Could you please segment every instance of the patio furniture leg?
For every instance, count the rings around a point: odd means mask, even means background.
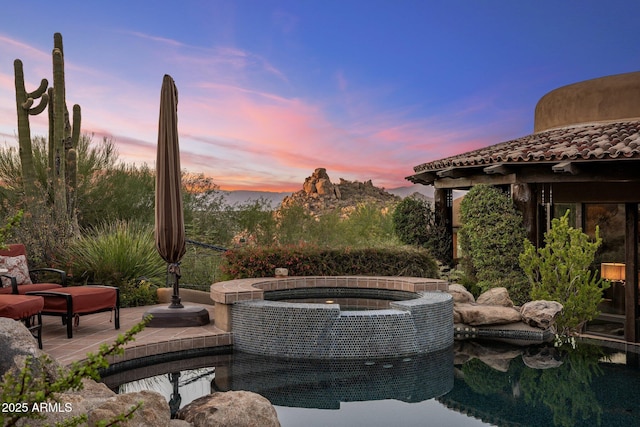
[[[115,316],[115,321],[114,319],[115,325],[115,329],[118,330],[120,329],[120,289],[116,287],[116,297]]]
[[[67,309],[66,318],[67,336],[69,339],[72,338],[73,334],[73,312],[74,314],[73,307],[73,299],[71,295],[67,295],[65,296],[66,300],[66,305]]]

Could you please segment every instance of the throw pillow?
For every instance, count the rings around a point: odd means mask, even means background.
[[[7,273],[3,273],[15,277],[18,285],[27,285],[32,283],[29,273],[26,257],[23,255],[13,257],[5,256],[0,256],[0,268],[3,268],[7,270]]]

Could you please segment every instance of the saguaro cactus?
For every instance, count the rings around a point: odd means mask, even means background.
[[[76,149],[80,134],[81,110],[79,105],[73,106],[73,128],[71,125],[66,104],[63,45],[61,33],[54,33],[54,48],[52,53],[53,71],[53,86],[49,88],[47,80],[43,79],[39,88],[34,92],[26,93],[21,60],[16,60],[14,64],[16,76],[16,96],[18,115],[18,129],[24,186],[27,194],[35,195],[35,178],[28,115],[40,114],[48,105],[49,129],[48,158],[48,188],[50,199],[53,203],[55,218],[59,220],[71,220],[71,225],[76,225],[75,206],[75,191],[77,183],[77,157]],[[33,101],[39,97],[43,99],[37,107],[31,108]]]
[[[66,104],[66,93],[64,69],[64,53],[61,34],[57,32],[54,36],[54,48],[52,53],[53,61],[53,87],[48,91],[51,98],[49,105],[49,179],[51,186],[52,198],[54,202],[56,215],[60,218],[66,217],[73,220],[75,216],[75,190],[77,170],[76,149],[80,134],[81,110],[79,105],[73,105],[73,130],[69,118],[69,114]]]
[[[29,115],[36,115],[41,113],[48,105],[49,97],[47,93],[48,82],[47,79],[42,79],[40,86],[33,92],[26,92],[25,85],[22,60],[16,59],[14,63],[16,98],[16,105],[18,125],[19,154],[21,159],[22,177],[24,190],[26,195],[30,197],[35,196],[36,188],[35,184],[36,178],[33,160],[29,119]],[[40,99],[39,104],[33,108],[34,100]]]

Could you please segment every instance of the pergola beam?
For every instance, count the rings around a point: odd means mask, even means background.
[[[488,175],[495,175],[493,174],[502,175],[506,175],[510,173],[511,173],[511,169],[502,164],[497,164],[495,165],[490,166],[483,168],[483,172]]]
[[[466,176],[465,172],[458,168],[452,167],[450,167],[437,172],[437,176],[440,178],[457,178],[461,177]]]
[[[579,172],[578,166],[571,162],[562,162],[552,166],[552,168],[553,172],[558,173],[568,173],[572,175],[577,175]]]

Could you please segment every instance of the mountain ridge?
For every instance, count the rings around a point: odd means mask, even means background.
[[[225,202],[230,205],[253,203],[262,199],[271,205],[272,208],[277,209],[286,196],[291,196],[294,192],[259,191],[253,190],[221,190],[225,198]],[[415,193],[423,194],[429,200],[433,200],[433,195],[434,191],[433,187],[416,184],[413,185],[398,187],[390,189],[386,189],[387,192],[402,198],[407,197]]]

